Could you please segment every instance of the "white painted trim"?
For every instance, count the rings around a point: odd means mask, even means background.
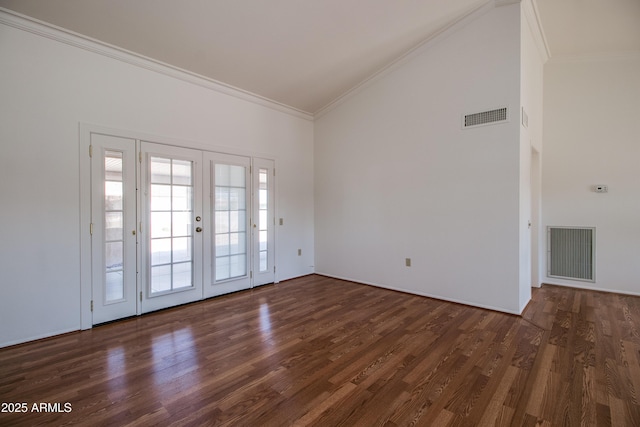
[[[540,287],[547,285],[560,286],[570,288],[574,288],[594,291],[625,295],[636,296],[640,296],[640,292],[633,292],[614,289],[595,287],[588,286],[577,283],[573,283],[569,284],[558,281],[551,279],[553,280],[545,280],[542,282]],[[546,276],[545,279],[549,279]]]
[[[90,308],[92,293],[92,260],[91,237],[89,231],[91,220],[91,163],[89,155],[89,150],[91,130],[90,126],[80,123],[79,126],[79,151],[80,155],[79,162],[79,177],[80,183],[79,187],[80,219],[79,223],[80,228],[80,328],[83,330],[92,328],[92,314]]]
[[[127,50],[33,18],[18,13],[5,8],[0,7],[0,23],[75,47],[152,71],[231,96],[282,112],[300,118],[313,121],[313,116],[309,113],[239,88],[171,65]]]
[[[543,65],[550,59],[551,55],[546,36],[542,27],[537,6],[533,0],[526,0],[522,2],[522,9],[539,54],[542,61]]]
[[[516,315],[520,316],[525,307],[522,307],[520,313],[502,308],[488,305],[474,303],[467,301],[458,299],[442,297],[443,296],[411,290],[403,288],[390,286],[341,276],[334,275],[316,271],[313,274],[352,282],[371,286],[406,293],[408,294],[422,296],[443,301],[455,303],[477,308],[486,309],[499,312]]]
[[[555,55],[550,58],[549,62],[554,63],[563,63],[586,62],[614,61],[623,60],[636,60],[640,59],[640,51],[622,51],[620,52],[612,52],[592,53],[576,55]]]
[[[318,119],[344,102],[349,99],[416,57],[422,54],[432,46],[475,20],[495,8],[494,0],[484,1],[484,2],[456,20],[446,25],[432,34],[427,38],[387,65],[380,69],[315,112],[314,113],[314,119]]]
[[[77,332],[79,330],[76,328],[69,329],[64,329],[55,331],[50,333],[32,336],[11,341],[1,343],[0,348],[4,348],[12,346],[30,342],[38,340],[50,338],[56,336],[73,332]]]
[[[264,152],[258,152],[229,145],[213,145],[205,142],[176,137],[162,136],[129,129],[118,129],[107,126],[91,123],[81,123],[81,128],[86,128],[92,133],[97,133],[159,144],[170,145],[185,148],[189,148],[204,151],[249,157],[260,157],[270,159],[276,161],[280,158],[272,153]]]
[[[521,316],[524,311],[528,305],[531,301],[531,298],[529,298],[524,302],[523,302],[519,308],[520,312],[518,313],[509,313],[512,314],[516,314],[520,316]]]
[[[514,4],[519,4],[523,1],[521,0],[494,0],[495,6],[496,7],[506,6]]]
[[[273,182],[274,212],[273,211],[274,225],[274,246],[275,250],[274,255],[274,267],[277,269],[274,273],[274,284],[280,283],[280,278],[279,278],[281,270],[279,262],[281,257],[279,255],[281,250],[279,234],[280,232],[280,226],[278,222],[279,214],[279,187],[278,183],[279,181],[277,173],[278,163],[275,159],[270,157],[266,159],[273,161],[274,175],[272,176]]]

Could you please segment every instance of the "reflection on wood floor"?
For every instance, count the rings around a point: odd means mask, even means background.
[[[409,425],[440,426],[468,425],[607,425],[628,426],[640,424],[640,298],[551,286],[533,290],[533,300],[520,317],[313,275],[288,281],[40,341],[0,350],[0,402],[28,403],[28,413],[0,413],[0,425],[68,424],[121,425],[130,423],[141,424],[276,426],[297,425],[342,426]],[[47,407],[61,412],[34,412],[33,403],[61,403]],[[63,412],[68,401],[72,411]]]

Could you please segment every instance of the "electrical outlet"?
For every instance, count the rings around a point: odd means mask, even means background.
[[[408,267],[412,266],[411,265],[411,258],[406,258],[405,261],[405,265]]]
[[[279,218],[279,225],[282,226],[284,221],[283,222],[283,218]]]
[[[302,254],[302,249],[298,249],[298,256],[301,256]]]

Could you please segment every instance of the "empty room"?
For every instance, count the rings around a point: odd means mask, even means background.
[[[0,219],[0,425],[66,425],[401,426],[640,425],[640,132],[640,2],[636,0],[275,0],[270,2],[217,0],[0,0]]]

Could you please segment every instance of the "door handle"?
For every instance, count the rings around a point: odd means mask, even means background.
[[[202,228],[200,227],[196,227],[196,232],[202,232]]]

